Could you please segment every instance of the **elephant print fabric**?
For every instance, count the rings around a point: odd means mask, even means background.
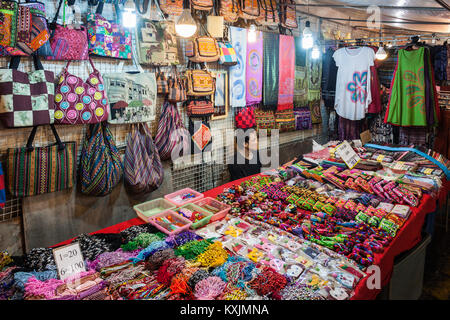
[[[246,68],[247,46],[247,30],[242,28],[234,27],[230,27],[231,43],[233,48],[235,49],[238,62],[237,65],[230,67],[231,101],[231,107],[246,107]]]

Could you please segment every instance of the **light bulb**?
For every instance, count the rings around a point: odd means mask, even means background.
[[[175,30],[177,34],[178,35],[185,38],[188,38],[192,36],[196,33],[197,29],[197,25],[195,21],[192,17],[190,11],[190,9],[183,9],[183,11],[181,15],[175,25]]]
[[[133,1],[127,0],[127,1],[124,6],[124,11],[122,15],[122,23],[125,28],[134,28],[136,25],[136,21],[135,6]]]
[[[377,60],[385,60],[387,57],[388,56],[383,46],[380,46],[380,47],[375,56]]]
[[[314,43],[313,35],[310,29],[310,22],[308,21],[306,21],[305,27],[303,31],[302,43],[302,47],[305,49],[309,49],[313,47]]]
[[[316,46],[314,46],[311,54],[312,59],[316,60],[317,59],[320,57],[320,51],[318,47]]]
[[[256,42],[256,27],[253,23],[251,26],[250,24],[250,27],[248,31],[248,42],[252,43]]]

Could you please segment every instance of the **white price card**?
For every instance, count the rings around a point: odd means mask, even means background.
[[[350,169],[352,169],[358,164],[361,159],[360,158],[348,142],[349,141],[344,141],[344,142],[337,146],[335,150],[336,154],[340,156],[340,157],[346,164]]]
[[[55,260],[59,276],[62,281],[71,275],[80,273],[86,270],[84,261],[82,253],[78,242],[70,244],[53,249],[53,253]]]

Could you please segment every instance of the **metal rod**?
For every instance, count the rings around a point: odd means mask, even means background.
[[[410,10],[419,10],[419,11],[423,10],[444,11],[446,11],[446,9],[441,7],[427,7],[405,6],[394,6],[378,5],[377,7],[381,9],[389,9]],[[313,4],[315,5],[310,5],[309,4],[309,7],[316,8],[324,8],[322,7],[331,8],[338,8],[359,9],[365,9],[369,7],[370,6],[362,5],[343,5],[323,4]],[[295,6],[300,7],[307,7],[307,4],[295,4]]]
[[[440,0],[435,0],[435,2],[436,2],[444,8],[449,11],[450,11],[450,5],[445,2],[446,1]]]
[[[435,25],[447,25],[450,23],[446,22],[434,22],[414,21],[410,20],[406,21],[387,21],[383,20],[378,22],[386,24],[389,23],[396,24],[394,23],[409,24],[416,24]],[[353,22],[367,22],[367,18],[366,20],[362,19],[358,19],[334,18],[327,18],[323,17],[321,18],[332,20],[342,21]]]

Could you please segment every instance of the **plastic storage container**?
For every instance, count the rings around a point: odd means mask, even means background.
[[[150,217],[157,214],[170,209],[174,209],[177,207],[165,199],[161,198],[158,198],[153,200],[136,205],[133,208],[136,212],[138,216],[139,217],[145,221],[149,222],[148,221]]]
[[[210,220],[211,222],[216,221],[222,219],[227,215],[231,208],[231,206],[221,202],[215,199],[210,197],[207,197],[194,202],[194,204],[203,208],[209,211],[214,214],[213,215]],[[208,206],[213,208],[216,210],[212,210],[209,208],[204,206]]]
[[[197,229],[204,226],[209,223],[213,213],[207,210],[192,203],[189,203],[175,210],[177,210],[183,208],[193,211],[198,211],[205,217],[200,220],[194,223],[189,227],[192,229]]]
[[[191,203],[200,199],[204,197],[204,195],[194,190],[189,188],[185,188],[180,190],[164,196],[164,198],[177,207],[180,207],[186,204]],[[190,193],[195,195],[195,197],[189,198],[183,200],[180,198],[183,194],[187,194],[185,193]]]
[[[151,217],[150,217],[148,222],[153,225],[161,231],[169,235],[173,235],[189,229],[192,224],[192,222],[172,210],[166,210],[166,211],[156,214]],[[166,216],[171,216],[171,218],[175,221],[182,222],[183,226],[178,227],[174,230],[170,230],[166,228],[158,223],[157,223],[156,219],[162,217],[168,217]]]

